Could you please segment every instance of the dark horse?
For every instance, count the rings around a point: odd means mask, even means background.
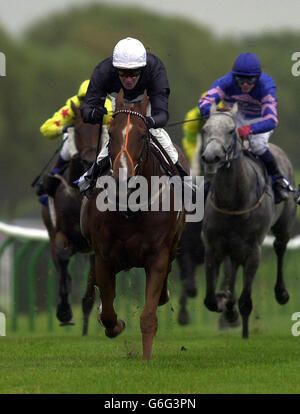
[[[234,320],[238,315],[235,306],[235,300],[234,287],[236,274],[239,266],[243,266],[243,289],[238,303],[243,325],[242,338],[248,338],[248,321],[252,308],[251,290],[253,281],[260,261],[261,245],[267,233],[271,230],[275,236],[274,247],[277,257],[277,279],[275,287],[275,294],[277,301],[282,305],[290,299],[283,280],[283,262],[286,246],[289,240],[296,212],[296,205],[292,197],[283,202],[275,205],[273,191],[262,165],[252,156],[247,155],[242,149],[242,144],[236,133],[235,116],[237,112],[237,104],[228,112],[217,112],[213,104],[210,115],[202,132],[204,148],[202,158],[205,165],[205,174],[212,178],[211,187],[206,204],[203,224],[202,235],[205,247],[206,290],[205,305],[212,311],[220,312],[225,310],[228,320]],[[225,257],[230,257],[232,268],[231,279],[228,284],[227,291],[222,294],[215,294],[216,284],[220,264]],[[289,181],[293,183],[293,176],[292,167],[286,155],[279,147],[270,144],[270,149],[275,157],[280,168]]]
[[[118,272],[129,269],[133,267],[144,268],[146,273],[146,293],[145,306],[140,318],[143,348],[143,360],[150,360],[153,340],[158,326],[157,313],[157,307],[166,303],[169,298],[167,286],[167,277],[171,269],[171,264],[176,255],[177,243],[184,225],[184,211],[178,212],[171,206],[170,211],[140,211],[136,214],[131,215],[127,212],[115,211],[99,211],[96,206],[97,198],[101,193],[96,188],[90,198],[83,201],[81,215],[81,224],[82,232],[90,242],[95,254],[95,266],[96,282],[99,288],[102,305],[100,320],[105,328],[105,334],[110,338],[115,337],[123,331],[125,325],[123,321],[119,320],[113,306],[115,295],[115,277]],[[143,177],[147,180],[149,193],[151,185],[151,177],[163,175],[159,162],[150,149],[150,137],[145,118],[148,99],[145,93],[141,104],[124,106],[123,101],[123,91],[120,91],[116,100],[116,110],[109,132],[110,136],[109,149],[112,168],[111,173],[117,188],[117,195],[121,184],[120,167],[128,173],[122,178],[127,182],[132,176]],[[183,154],[179,149],[179,161],[187,168],[187,162]]]
[[[54,197],[49,197],[48,207],[43,206],[42,213],[43,220],[49,233],[50,241],[51,255],[59,275],[59,290],[60,302],[57,306],[57,317],[62,325],[73,324],[72,310],[68,300],[68,296],[71,291],[71,277],[68,271],[68,266],[71,256],[78,252],[87,254],[90,250],[85,239],[82,235],[80,229],[80,211],[82,199],[78,189],[73,183],[77,179],[90,167],[95,159],[97,147],[99,126],[92,125],[84,123],[81,117],[79,109],[75,105],[71,105],[76,116],[75,123],[75,133],[74,140],[76,148],[73,156],[63,176],[59,175],[56,176],[60,183],[57,188]],[[94,255],[90,255],[90,267],[86,292],[82,300],[82,306],[84,318],[83,334],[86,335],[88,327],[88,317],[93,306],[95,293],[94,288]]]

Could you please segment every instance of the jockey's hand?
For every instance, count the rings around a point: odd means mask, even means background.
[[[102,120],[103,115],[107,114],[107,110],[105,107],[99,106],[97,107],[96,107],[92,110],[90,118],[90,123],[96,124]]]
[[[154,127],[155,123],[154,119],[150,116],[146,117],[147,128],[149,129]]]
[[[244,139],[249,138],[247,137],[253,133],[251,129],[251,126],[250,125],[246,125],[246,126],[239,127],[238,129],[238,133],[240,137]]]

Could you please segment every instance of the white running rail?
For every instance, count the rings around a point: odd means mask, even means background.
[[[2,222],[0,222],[0,234],[2,234],[22,239],[26,239],[35,240],[45,241],[49,240],[49,238],[47,230],[39,229],[28,228],[14,225],[10,225]]]
[[[0,233],[5,235],[23,239],[27,239],[45,241],[49,240],[49,238],[47,230],[39,229],[35,229],[18,226],[14,225],[10,225],[2,222],[0,222]],[[296,236],[289,241],[288,246],[289,249],[296,249],[300,247],[300,235]],[[274,236],[266,236],[266,237],[263,243],[264,246],[272,246],[274,240]]]

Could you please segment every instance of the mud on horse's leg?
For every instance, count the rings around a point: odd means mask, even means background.
[[[100,320],[106,329],[105,328],[105,333],[107,337],[113,338],[119,335],[125,328],[125,324],[122,320],[118,320],[113,304],[115,296],[115,290],[116,286],[115,275],[111,270],[108,263],[103,260],[100,254],[95,254],[95,270],[96,282],[99,288],[102,305],[102,310],[100,316]]]
[[[243,289],[241,295],[239,299],[239,308],[242,319],[243,328],[242,333],[243,338],[247,339],[249,335],[248,329],[249,319],[250,314],[252,310],[252,300],[251,298],[252,286],[257,269],[259,264],[260,258],[260,246],[253,247],[252,251],[248,255],[243,271]]]
[[[287,303],[289,299],[289,295],[287,289],[286,289],[283,277],[283,262],[284,256],[286,249],[288,238],[285,239],[287,240],[280,240],[276,238],[273,245],[277,256],[277,278],[275,288],[275,295],[276,299],[279,304],[285,304]]]
[[[143,360],[151,360],[152,346],[153,340],[158,328],[157,309],[163,288],[166,282],[168,270],[169,254],[167,249],[162,249],[158,257],[157,256],[150,261],[145,268],[146,272],[146,295],[145,306],[140,318],[140,325],[142,334],[143,352]]]
[[[61,323],[61,325],[70,324],[74,324],[72,317],[72,310],[70,305],[68,301],[68,296],[71,291],[71,286],[72,282],[71,277],[68,272],[68,266],[71,254],[68,241],[66,237],[62,232],[58,232],[55,236],[54,242],[51,247],[52,255],[58,271],[59,273],[59,295],[62,301],[58,304],[56,316]]]
[[[95,277],[95,256],[91,254],[90,259],[90,266],[87,285],[86,291],[84,296],[82,299],[83,322],[83,336],[87,335],[88,331],[88,326],[89,316],[93,307],[95,299],[95,282],[96,284]]]
[[[206,248],[205,257],[205,262],[206,284],[206,295],[204,301],[205,306],[211,311],[217,312],[221,312],[222,310],[219,305],[219,301],[216,292],[216,288],[217,280],[219,273],[220,261],[215,257],[214,253],[207,250]]]

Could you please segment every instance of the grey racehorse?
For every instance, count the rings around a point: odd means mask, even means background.
[[[202,236],[205,248],[206,295],[204,303],[210,311],[225,312],[229,321],[238,318],[238,313],[235,307],[235,296],[234,289],[236,273],[240,265],[243,269],[243,288],[238,303],[243,323],[243,337],[248,338],[248,321],[252,308],[251,290],[254,278],[259,265],[261,252],[261,245],[267,233],[271,230],[275,237],[274,246],[277,257],[277,279],[275,287],[275,294],[277,301],[281,304],[287,303],[289,296],[283,278],[283,259],[294,221],[296,212],[296,205],[292,197],[283,202],[275,205],[272,187],[263,167],[254,157],[247,156],[242,147],[242,143],[236,132],[235,118],[237,111],[236,103],[230,112],[217,112],[214,104],[202,132],[203,144],[202,160],[204,164],[205,174],[211,181],[211,186],[206,205],[203,223]],[[216,294],[216,285],[220,263],[229,257],[231,261],[232,268],[226,291]],[[293,183],[293,174],[292,167],[285,153],[277,146],[270,144],[270,149],[274,155],[283,174]]]

